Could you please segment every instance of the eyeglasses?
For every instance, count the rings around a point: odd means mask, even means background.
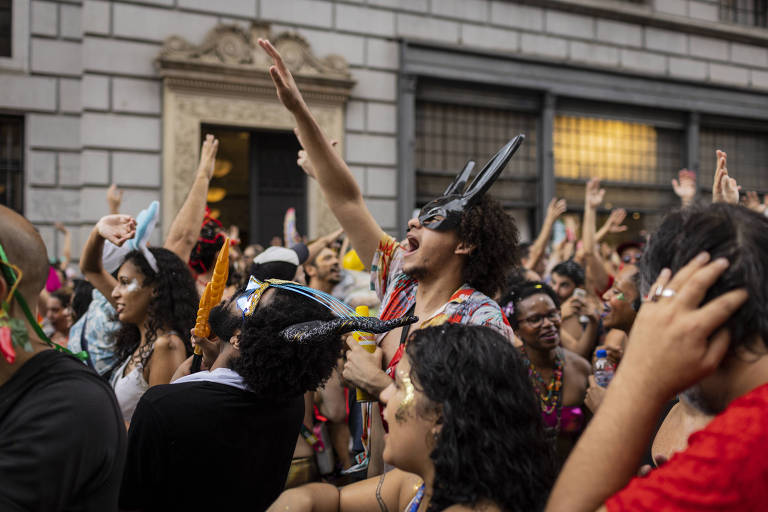
[[[640,260],[640,255],[635,255],[629,254],[624,256],[623,256],[622,260],[624,264],[632,263],[636,263]]]
[[[544,315],[534,315],[520,320],[520,322],[524,322],[535,328],[541,325],[545,318],[550,320],[550,322],[555,323],[561,321],[561,315],[559,310],[551,310],[548,314]]]

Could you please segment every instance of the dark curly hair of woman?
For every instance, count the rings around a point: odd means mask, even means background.
[[[406,349],[411,365],[410,375],[415,388],[423,392],[431,403],[417,405],[417,410],[438,415],[438,422],[442,427],[431,455],[435,468],[433,495],[428,510],[438,511],[455,504],[474,506],[481,502],[491,501],[507,512],[528,512],[542,510],[556,475],[554,454],[545,435],[539,405],[530,390],[526,367],[516,349],[501,335],[488,327],[447,324],[417,331],[411,337]]]
[[[156,259],[159,272],[154,272],[140,251],[135,250],[127,254],[124,262],[131,261],[144,277],[142,286],[155,286],[156,292],[148,305],[147,328],[147,343],[155,341],[159,330],[173,330],[183,340],[187,353],[191,354],[190,331],[195,324],[199,302],[199,298],[194,280],[186,264],[176,254],[166,249],[153,247],[148,249]],[[121,362],[131,355],[141,341],[138,325],[123,323],[114,336],[117,359]]]
[[[331,320],[335,317],[328,309],[311,299],[287,290],[273,289],[275,294],[269,303],[260,305],[251,316],[245,318],[240,335],[239,356],[231,362],[232,369],[241,375],[248,386],[257,396],[273,399],[293,397],[318,388],[329,378],[341,353],[342,341],[339,335],[330,335],[305,343],[289,342],[278,335],[282,330],[294,324],[316,320]]]
[[[458,229],[458,237],[461,242],[475,247],[464,265],[462,281],[492,298],[504,289],[507,277],[518,261],[518,231],[514,220],[506,213],[498,202],[485,194],[474,206],[463,214],[461,223]]]

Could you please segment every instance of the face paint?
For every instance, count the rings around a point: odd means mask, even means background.
[[[401,373],[400,378],[403,387],[404,393],[403,399],[401,401],[396,412],[395,417],[398,421],[404,421],[409,411],[414,400],[414,396],[415,390],[409,375]]]
[[[141,287],[140,286],[136,278],[132,278],[131,281],[126,284],[124,288],[125,292],[131,293],[139,289]]]

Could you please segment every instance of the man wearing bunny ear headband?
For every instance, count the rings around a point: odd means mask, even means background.
[[[341,350],[341,334],[357,330],[381,332],[417,321],[415,317],[403,317],[386,323],[374,318],[358,317],[351,308],[331,296],[293,282],[277,280],[260,281],[252,277],[246,288],[212,309],[209,318],[212,340],[196,339],[205,348],[204,365],[211,369],[182,377],[167,385],[154,386],[144,394],[133,416],[129,433],[129,449],[120,501],[121,508],[131,510],[236,510],[246,503],[253,510],[265,510],[283,489],[304,413],[303,394],[322,385],[330,376]],[[195,492],[190,483],[197,471],[226,471],[226,493]],[[188,373],[188,362],[176,374]]]

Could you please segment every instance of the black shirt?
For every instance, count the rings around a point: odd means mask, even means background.
[[[284,486],[304,413],[303,397],[299,396],[281,401],[264,400],[247,391],[217,382],[198,381],[154,386],[143,395],[133,415],[129,432],[129,447],[120,499],[121,508],[129,510],[177,510],[187,512],[195,510],[264,510],[278,497]]]
[[[94,372],[72,357],[49,349],[36,355],[24,364],[0,390],[0,511],[86,511],[103,512],[116,510],[126,448],[125,426],[112,389]]]

